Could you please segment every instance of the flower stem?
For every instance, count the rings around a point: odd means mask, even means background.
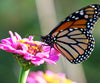
[[[26,83],[26,81],[28,74],[30,70],[31,69],[27,69],[27,70],[23,67],[21,67],[19,80],[18,83]]]

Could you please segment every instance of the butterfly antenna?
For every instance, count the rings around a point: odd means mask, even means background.
[[[32,36],[43,36],[39,34],[28,34],[24,36],[27,37],[31,35]]]

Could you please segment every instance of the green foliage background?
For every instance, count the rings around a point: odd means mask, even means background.
[[[18,32],[22,37],[24,37],[28,34],[39,34],[41,33],[40,28],[36,6],[35,0],[0,0],[0,40],[4,38],[5,38],[9,37],[8,32],[10,30],[14,32]],[[99,52],[100,46],[100,41],[99,37],[100,33],[100,20],[99,20],[95,27],[95,29],[93,33],[95,40],[95,48],[92,54],[88,60],[82,63],[84,68],[85,73],[88,83],[100,83],[100,50]],[[18,78],[19,70],[20,69],[18,64],[14,58],[13,58],[12,54],[0,50],[0,82],[3,83],[17,83]],[[100,0],[54,0],[55,4],[56,12],[58,23],[74,11],[75,11],[83,7],[92,4],[96,4],[94,3],[100,4]],[[41,67],[38,68],[34,71],[44,69],[44,67],[42,64]],[[35,40],[40,40],[38,36],[37,37],[36,35]]]

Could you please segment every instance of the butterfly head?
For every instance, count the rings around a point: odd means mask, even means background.
[[[50,46],[52,47],[54,43],[54,38],[52,36],[48,35],[44,36],[41,36],[41,40],[46,43]]]

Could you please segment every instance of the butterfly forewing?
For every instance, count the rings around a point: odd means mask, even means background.
[[[93,27],[96,22],[100,16],[100,5],[94,4],[92,5],[90,5],[79,10],[70,15],[56,27],[49,33],[49,35],[42,37],[41,36],[42,40],[43,41],[52,47],[53,47],[57,50],[64,56],[72,63],[79,63],[87,59],[91,53],[94,47],[94,39],[92,35]]]
[[[75,28],[75,27],[79,28],[83,28],[89,30],[89,31],[93,29],[94,28],[92,28],[95,23],[100,16],[100,5],[95,4],[91,5],[90,5],[79,10],[70,15],[63,21],[55,28],[49,33],[53,35],[55,32],[60,32],[58,31],[63,30],[69,28]]]

